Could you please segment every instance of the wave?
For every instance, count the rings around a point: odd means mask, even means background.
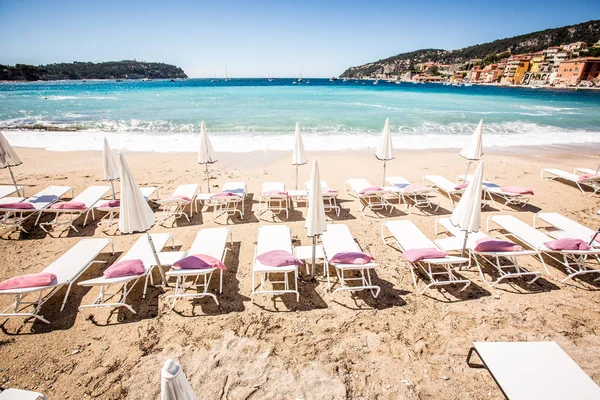
[[[118,100],[118,97],[110,96],[67,96],[51,95],[49,96],[40,96],[40,99],[47,100],[55,101],[70,100],[85,100],[89,99],[98,100]]]

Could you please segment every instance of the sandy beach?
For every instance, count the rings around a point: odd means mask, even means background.
[[[223,226],[232,227],[234,243],[226,261],[223,294],[219,296],[219,307],[208,297],[191,303],[183,299],[172,312],[165,298],[173,288],[153,287],[142,301],[142,284],[137,285],[130,298],[137,315],[122,310],[94,309],[78,311],[79,304],[93,300],[98,290],[75,286],[63,312],[59,312],[64,289],[44,305],[42,313],[52,324],[11,319],[0,325],[0,386],[34,389],[53,399],[157,399],[160,394],[160,370],[167,357],[179,360],[195,392],[202,398],[255,399],[461,399],[504,398],[486,369],[470,369],[465,360],[472,341],[556,341],[594,381],[600,385],[600,312],[599,283],[588,279],[561,284],[565,271],[550,265],[550,273],[531,286],[519,280],[490,287],[481,280],[476,269],[459,273],[473,282],[467,290],[433,290],[422,296],[414,288],[408,266],[398,250],[383,243],[380,234],[383,221],[409,218],[430,238],[434,238],[434,221],[439,216],[449,216],[453,207],[445,196],[437,194],[438,211],[414,210],[407,214],[402,204],[396,204],[390,213],[361,215],[356,199],[344,192],[344,181],[349,178],[365,178],[375,185],[381,184],[382,164],[369,152],[317,153],[323,179],[340,191],[341,216],[328,215],[331,223],[346,223],[363,250],[371,252],[380,265],[374,281],[382,288],[377,300],[367,293],[340,293],[332,300],[322,275],[312,282],[305,267],[301,271],[299,303],[294,296],[258,296],[251,302],[251,269],[258,226],[276,223],[290,225],[296,245],[310,245],[304,226],[307,208],[301,203],[284,220],[256,214],[262,181],[283,181],[288,189],[294,189],[294,170],[289,153],[272,152],[220,153],[220,160],[209,168],[214,192],[226,181],[245,181],[249,192],[245,219],[221,217],[214,219],[210,208],[194,216],[190,223],[181,218],[172,226],[154,226],[150,232],[169,232],[176,238],[176,249],[187,250],[199,229]],[[574,185],[540,180],[540,168],[555,167],[571,171],[576,167],[597,168],[599,147],[529,148],[489,151],[484,157],[486,178],[501,185],[529,186],[535,193],[530,205],[523,208],[485,208],[483,218],[499,213],[513,215],[531,225],[534,214],[540,210],[559,212],[594,229],[600,224],[598,197],[581,193]],[[116,255],[103,254],[100,259],[113,263],[140,235],[118,235],[114,227],[105,232],[93,222],[78,232],[60,229],[49,234],[36,227],[21,235],[5,230],[0,233],[0,281],[18,275],[38,272],[84,237],[108,237],[114,240]],[[18,147],[23,164],[13,170],[29,196],[49,185],[71,185],[77,194],[90,185],[103,185],[101,152],[56,152]],[[160,187],[160,196],[168,196],[178,184],[197,183],[206,191],[203,169],[193,153],[127,153],[126,158],[139,184]],[[464,172],[467,163],[453,150],[410,151],[388,162],[388,175],[419,181],[425,174],[441,174],[451,179]],[[81,279],[101,276],[104,265],[92,266]],[[531,257],[524,262],[531,270],[543,270],[540,261]],[[300,167],[300,183],[309,179],[310,165]],[[1,172],[0,184],[10,184],[8,171]],[[9,296],[2,296],[0,306],[9,305]],[[218,280],[213,278],[212,293],[217,291]]]

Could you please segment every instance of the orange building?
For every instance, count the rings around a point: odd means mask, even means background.
[[[561,62],[555,79],[555,83],[561,83],[567,85],[576,85],[583,81],[592,81],[600,76],[600,58],[589,57],[587,58],[578,58]]]
[[[521,84],[525,75],[529,70],[531,62],[531,55],[526,54],[520,55],[511,56],[508,61],[504,73],[502,80],[504,83]]]

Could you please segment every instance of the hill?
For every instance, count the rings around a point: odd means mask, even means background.
[[[89,79],[139,79],[144,78],[155,79],[188,78],[182,69],[173,65],[163,63],[123,60],[97,63],[85,62],[60,63],[36,66],[21,64],[10,66],[0,65],[0,80],[28,81],[45,80],[66,80]]]
[[[541,51],[546,48],[581,41],[592,45],[600,40],[600,20],[594,20],[578,24],[550,29],[493,41],[488,43],[475,45],[456,50],[430,49],[425,49],[404,53],[363,65],[349,68],[339,76],[352,78],[359,77],[369,77],[383,67],[391,68],[398,72],[411,69],[415,64],[428,61],[449,64],[466,63],[471,59],[482,59],[484,64],[493,62],[500,58],[506,57],[510,55]]]

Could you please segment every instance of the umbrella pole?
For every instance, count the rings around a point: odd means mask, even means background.
[[[465,236],[462,250],[461,255],[461,257],[463,257],[465,256],[465,252],[468,238],[469,231],[465,231]]]
[[[600,233],[600,228],[597,229],[599,230],[597,230],[589,243],[589,245],[593,245],[592,244],[596,239],[596,238]]]
[[[383,176],[382,187],[386,186],[385,185],[386,168],[386,164],[387,162],[388,161],[384,160],[383,169]]]
[[[17,196],[21,197],[20,196],[20,192],[17,183],[15,179],[12,171],[10,165],[8,167],[9,172],[16,190],[17,192]]]
[[[316,252],[316,235],[313,236],[312,253],[312,269],[311,276],[314,280],[315,272]]]
[[[210,192],[210,187],[209,176],[208,167],[208,163],[205,163],[206,178],[207,182],[207,188],[209,194]]]
[[[295,190],[298,190],[298,164],[296,164],[296,179]]]
[[[112,192],[112,200],[115,200],[116,199],[115,194],[114,183],[112,179],[109,181],[111,186]]]
[[[472,161],[470,159],[468,162],[467,168],[463,181],[467,183],[468,183],[468,174],[470,167],[470,165]]]
[[[155,261],[158,267],[161,278],[162,279],[165,286],[168,286],[166,278],[161,264],[157,253],[151,236],[148,232],[146,232],[147,238],[155,259]]]

